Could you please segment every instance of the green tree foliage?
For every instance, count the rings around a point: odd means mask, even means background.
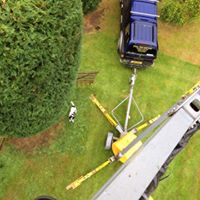
[[[46,1],[40,0],[10,0],[0,6],[0,75],[0,135],[19,136],[28,136],[42,131],[58,121],[66,112],[68,108],[68,104],[72,90],[79,62],[79,55],[81,35],[82,13],[81,1],[77,0],[50,0]]]
[[[88,13],[88,12],[93,10],[97,7],[101,0],[82,0],[83,6],[83,11],[85,14]]]
[[[200,1],[198,0],[166,0],[161,4],[163,4],[161,10],[161,19],[165,20],[164,21],[172,23],[181,25],[187,22],[194,17],[200,15]]]

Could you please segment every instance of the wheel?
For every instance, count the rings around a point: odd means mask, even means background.
[[[48,196],[40,196],[36,198],[34,199],[36,200],[57,200],[55,198]]]
[[[110,150],[112,146],[113,140],[113,133],[109,132],[108,133],[106,141],[105,148],[106,150]]]
[[[118,42],[118,53],[121,54],[122,53],[123,39],[123,33],[124,32],[120,31],[120,36]]]
[[[154,63],[154,61],[152,60],[148,61],[144,61],[143,64],[144,67],[149,67],[153,65]]]

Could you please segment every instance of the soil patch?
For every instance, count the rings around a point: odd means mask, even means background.
[[[99,31],[101,28],[101,21],[104,15],[104,8],[100,8],[97,10],[92,12],[85,16],[84,21],[84,30],[86,33],[90,33],[95,31]]]
[[[178,58],[192,63],[195,64],[200,65],[200,35],[199,22],[195,22],[187,24],[183,26],[175,26],[165,23],[163,23],[159,21],[159,26],[158,30],[159,34],[159,46],[161,51],[166,53],[167,54]]]
[[[60,123],[53,126],[49,129],[48,130],[41,133],[35,136],[30,137],[26,138],[19,138],[9,139],[8,144],[14,145],[14,146],[17,150],[21,150],[26,152],[30,152],[40,147],[47,146],[50,142],[51,141],[59,134],[63,126],[63,122]]]

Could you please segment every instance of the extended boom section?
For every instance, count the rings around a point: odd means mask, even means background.
[[[185,96],[167,112],[163,114],[160,118],[131,143],[122,153],[121,157],[140,140],[149,137],[146,141],[134,155],[126,162],[92,199],[95,200],[130,200],[147,199],[157,186],[161,177],[165,172],[169,164],[173,159],[186,145],[190,138],[200,127],[200,88],[198,84],[191,95],[191,91],[188,96]],[[152,129],[155,132],[152,134]]]

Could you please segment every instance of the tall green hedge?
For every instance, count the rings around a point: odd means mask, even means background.
[[[19,136],[29,136],[39,132],[47,128],[58,121],[67,111],[73,84],[79,64],[79,54],[81,35],[82,13],[81,1],[77,0],[50,0],[46,1],[40,0],[8,0],[6,4],[0,6],[0,135]]]
[[[164,21],[172,23],[181,25],[187,22],[194,17],[200,16],[200,1],[198,0],[165,0],[164,2],[163,0],[161,11],[161,19],[165,20]]]
[[[88,13],[88,12],[93,10],[97,7],[101,0],[82,0],[83,6],[83,10],[84,14]]]

